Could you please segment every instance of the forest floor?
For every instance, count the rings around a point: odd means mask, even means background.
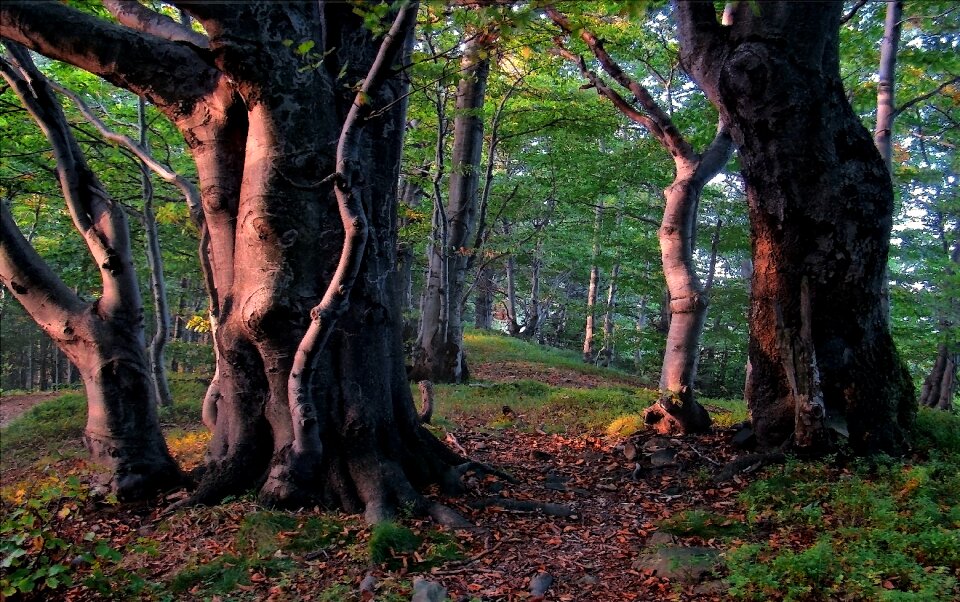
[[[0,428],[4,427],[28,410],[38,404],[56,397],[61,393],[55,392],[38,392],[34,393],[25,393],[9,394],[5,393],[0,396]]]
[[[187,494],[179,491],[148,504],[123,506],[89,492],[95,474],[83,459],[75,425],[61,427],[64,437],[22,436],[7,428],[2,461],[3,515],[0,527],[0,562],[17,532],[9,525],[29,509],[42,526],[21,544],[33,564],[12,563],[41,573],[28,597],[66,599],[408,601],[420,579],[445,587],[448,597],[421,600],[514,601],[725,600],[729,599],[874,600],[890,592],[911,600],[949,599],[960,594],[959,479],[954,461],[890,471],[888,489],[875,488],[877,477],[850,465],[789,463],[717,480],[722,467],[744,452],[731,444],[740,410],[720,402],[707,404],[720,426],[706,436],[664,438],[645,431],[628,435],[637,424],[636,411],[649,402],[637,379],[621,373],[581,366],[560,357],[521,357],[530,351],[488,338],[472,340],[474,385],[437,388],[436,434],[471,458],[512,476],[467,473],[467,494],[457,498],[431,497],[457,510],[476,527],[452,532],[412,515],[371,530],[359,517],[309,509],[294,513],[265,510],[249,494],[214,507],[167,509]],[[847,559],[843,550],[875,537],[899,554],[894,534],[853,532],[854,524],[880,520],[851,515],[847,505],[868,507],[887,496],[905,508],[927,487],[947,482],[950,488],[929,494],[942,522],[917,516],[934,529],[922,535],[914,565],[887,567],[877,557]],[[162,415],[172,453],[187,470],[200,462],[209,435],[186,412]],[[48,425],[82,409],[82,396],[75,395],[57,411],[42,404]],[[824,487],[831,483],[862,484],[835,501]],[[847,528],[828,549],[822,548],[824,532]],[[756,569],[785,563],[784,576]],[[901,535],[904,517],[895,511],[890,521]],[[856,563],[873,567],[868,576],[858,577]],[[203,393],[197,379],[191,379],[190,396]],[[42,568],[59,564],[69,567],[55,572]]]

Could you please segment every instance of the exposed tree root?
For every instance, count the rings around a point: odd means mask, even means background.
[[[781,452],[773,452],[769,453],[751,454],[741,456],[726,464],[720,472],[714,477],[714,481],[718,483],[729,481],[739,474],[750,473],[769,465],[783,463],[786,458],[785,454]]]
[[[518,500],[496,496],[477,500],[470,502],[470,506],[476,508],[501,507],[507,510],[519,512],[541,512],[549,516],[570,517],[576,513],[571,507],[564,505],[545,502],[538,502],[526,500]]]

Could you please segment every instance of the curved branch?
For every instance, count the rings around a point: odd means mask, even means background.
[[[309,398],[309,383],[316,359],[325,346],[337,321],[349,308],[349,295],[361,267],[368,234],[368,226],[359,191],[355,187],[357,143],[362,129],[361,119],[371,112],[371,99],[391,70],[415,21],[418,3],[414,1],[401,7],[376,56],[343,124],[337,149],[335,189],[345,237],[338,266],[320,303],[311,310],[311,323],[298,347],[291,370],[288,385],[288,401],[294,424],[294,452],[320,454],[320,440],[314,407]]]
[[[167,16],[156,12],[141,4],[136,0],[103,0],[104,7],[123,25],[142,32],[174,42],[185,42],[197,47],[205,49],[209,47],[209,41],[206,36],[189,28]]]
[[[202,217],[201,197],[197,188],[188,180],[165,165],[156,160],[148,150],[128,136],[116,132],[107,127],[91,109],[77,94],[55,82],[49,83],[53,89],[70,99],[78,108],[83,116],[90,122],[105,139],[125,147],[163,180],[177,187],[183,193],[191,213],[195,220]]]
[[[195,48],[139,32],[84,13],[53,0],[6,0],[0,4],[0,37],[19,43],[45,56],[66,62],[99,76],[114,84],[146,98],[173,119],[192,113],[195,104],[199,102],[216,87],[221,73],[205,61]]]
[[[70,314],[77,314],[85,304],[51,269],[24,237],[22,232],[16,224],[6,203],[0,202],[0,281],[13,295],[36,322],[54,338],[62,338],[63,332],[57,333],[51,330],[56,322],[65,324]]]
[[[960,76],[955,76],[944,82],[934,89],[926,93],[920,95],[907,101],[894,110],[894,117],[898,116],[902,113],[910,108],[943,92],[944,90],[960,81]]]
[[[673,156],[690,160],[694,159],[696,154],[689,142],[683,137],[668,115],[659,105],[645,87],[626,74],[619,65],[606,51],[601,40],[587,29],[581,29],[579,36],[595,55],[606,73],[632,94],[656,128],[646,127]],[[573,35],[573,29],[568,18],[550,5],[545,10],[552,20],[568,35]],[[581,65],[581,73],[585,70]]]

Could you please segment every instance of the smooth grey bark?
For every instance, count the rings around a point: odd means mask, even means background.
[[[592,364],[594,360],[595,316],[600,276],[598,263],[600,254],[600,234],[602,226],[604,207],[603,200],[595,207],[593,243],[591,257],[591,265],[586,303],[586,316],[582,354],[584,363]]]
[[[448,203],[445,211],[435,211],[435,218],[443,223],[438,225],[447,234],[429,248],[427,282],[421,302],[421,321],[410,379],[460,383],[469,378],[463,343],[462,300],[469,257],[475,250],[474,238],[479,216],[479,186],[481,155],[483,147],[483,109],[490,66],[490,51],[496,36],[487,32],[476,32],[465,44],[461,64],[461,78],[457,87]]]
[[[676,127],[668,113],[663,110],[644,86],[627,75],[606,51],[603,41],[587,30],[581,28],[578,35],[598,60],[605,73],[631,94],[637,108],[587,67],[584,58],[564,48],[560,49],[561,54],[574,63],[599,94],[609,99],[621,113],[647,130],[671,155],[675,168],[674,180],[664,191],[664,213],[658,233],[663,267],[667,287],[670,316],[660,382],[660,395],[657,403],[645,411],[645,421],[661,433],[681,432],[686,433],[707,431],[712,421],[705,409],[696,402],[694,390],[699,354],[699,341],[703,330],[709,299],[697,275],[693,259],[697,211],[703,187],[723,169],[733,152],[733,143],[722,119],[712,143],[701,153],[697,152]],[[569,35],[574,31],[566,17],[551,7],[546,10],[554,22]]]
[[[900,39],[903,4],[902,0],[891,0],[887,3],[883,38],[881,43],[880,58],[878,73],[877,114],[874,135],[874,141],[886,165],[888,172],[892,176],[893,126],[896,115],[895,94],[895,80],[898,49]]]
[[[674,2],[684,65],[720,112],[737,146],[747,190],[754,269],[752,284],[750,366],[746,395],[758,441],[768,448],[788,443],[813,454],[829,450],[838,437],[846,438],[855,453],[903,451],[917,406],[912,383],[891,338],[884,310],[883,289],[892,221],[893,197],[889,175],[872,139],[847,102],[839,72],[839,31],[842,1],[738,3],[727,26],[719,24],[713,2]]]
[[[225,496],[257,488],[265,503],[297,506],[320,504],[364,513],[370,521],[382,520],[404,505],[419,513],[436,509],[418,491],[433,482],[455,490],[462,461],[419,424],[406,378],[400,333],[402,319],[395,284],[398,174],[405,119],[405,88],[394,61],[397,36],[376,40],[352,5],[340,3],[281,3],[258,1],[227,3],[174,2],[202,24],[209,37],[209,52],[116,25],[54,2],[10,1],[0,4],[0,35],[25,42],[34,50],[77,65],[145,97],[181,129],[197,166],[202,200],[202,264],[206,262],[218,369],[204,405],[204,419],[214,430],[193,502],[213,503]],[[315,44],[310,57],[296,54],[283,40],[312,40]],[[408,40],[417,4],[400,8],[403,35]],[[334,310],[335,326],[324,331],[328,309]],[[354,235],[363,229],[366,234],[363,246]],[[294,376],[295,361],[304,371]]]
[[[102,287],[100,297],[91,303],[83,301],[56,276],[23,235],[5,204],[0,205],[0,279],[46,334],[51,337],[77,367],[86,389],[88,411],[84,440],[93,460],[108,470],[112,490],[123,500],[140,499],[181,483],[184,478],[169,453],[160,430],[144,347],[143,308],[133,263],[127,223],[122,207],[111,198],[90,168],[45,77],[34,66],[28,52],[20,45],[6,42],[8,55],[0,60],[1,73],[43,131],[51,145],[62,192],[76,229],[80,232],[100,272]]]
[[[165,278],[157,224],[153,204],[154,191],[149,168],[142,160],[140,164],[143,208],[141,222],[145,232],[145,242],[151,292],[153,297],[155,330],[148,347],[152,382],[154,387],[156,403],[160,406],[172,406],[173,402],[168,383],[164,352],[169,333],[169,313]],[[138,122],[140,146],[149,152],[148,133],[148,126],[146,118],[146,106],[143,98],[138,98]]]

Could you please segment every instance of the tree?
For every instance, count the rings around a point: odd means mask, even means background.
[[[828,448],[835,433],[845,435],[855,452],[903,451],[916,406],[912,383],[892,341],[884,310],[883,284],[892,222],[893,196],[889,176],[870,136],[848,104],[840,77],[838,43],[842,1],[797,3],[777,2],[734,4],[721,26],[712,2],[675,2],[683,63],[719,111],[739,149],[750,214],[753,261],[750,364],[746,395],[758,440],[768,448],[788,442],[814,452]]]
[[[264,502],[299,506],[319,502],[365,513],[370,521],[382,520],[403,504],[422,512],[429,508],[416,488],[432,481],[455,487],[460,459],[419,425],[407,383],[400,342],[401,317],[393,280],[396,255],[396,189],[405,111],[405,89],[395,65],[406,50],[417,6],[406,3],[393,14],[384,3],[360,8],[340,3],[278,3],[260,1],[231,4],[175,2],[205,28],[209,50],[181,40],[182,26],[168,19],[159,29],[156,15],[121,26],[54,2],[4,2],[0,34],[53,58],[67,61],[147,98],[182,131],[196,163],[202,197],[204,250],[209,261],[218,369],[205,403],[205,415],[215,431],[193,501],[209,502],[257,486]]]
[[[473,30],[464,45],[456,96],[448,203],[444,209],[438,188],[435,198],[433,237],[428,248],[428,275],[421,302],[420,330],[414,352],[412,379],[459,383],[468,380],[469,374],[463,348],[462,300],[469,259],[475,247],[474,238],[478,224],[480,167],[483,144],[483,111],[493,46],[497,38],[494,29]]]
[[[88,303],[67,287],[24,237],[5,203],[0,206],[0,280],[46,333],[78,368],[87,393],[88,415],[83,439],[94,461],[109,468],[112,488],[120,499],[137,499],[180,483],[183,477],[168,451],[160,429],[144,345],[143,312],[139,286],[133,266],[129,232],[123,208],[111,198],[89,166],[46,79],[34,65],[27,51],[17,44],[7,43],[8,56],[0,61],[0,71],[46,135],[52,147],[62,192],[74,222],[100,272],[102,288],[99,298]]]
[[[583,58],[563,49],[562,53],[579,67],[580,72],[600,94],[610,100],[620,112],[647,130],[673,158],[675,170],[673,182],[664,190],[665,205],[659,235],[663,269],[669,295],[670,321],[660,381],[661,394],[657,403],[645,412],[645,421],[663,432],[702,432],[709,428],[711,420],[705,409],[696,402],[694,392],[700,341],[709,304],[708,295],[697,275],[694,263],[694,247],[697,211],[703,187],[725,167],[734,149],[730,136],[722,121],[712,142],[701,152],[696,151],[673,122],[671,116],[659,106],[645,86],[627,75],[604,48],[604,41],[588,30],[582,29],[579,36],[597,58],[604,71],[624,89],[630,92],[642,109],[637,109],[588,68]],[[569,36],[574,28],[564,15],[549,6],[548,15]]]

